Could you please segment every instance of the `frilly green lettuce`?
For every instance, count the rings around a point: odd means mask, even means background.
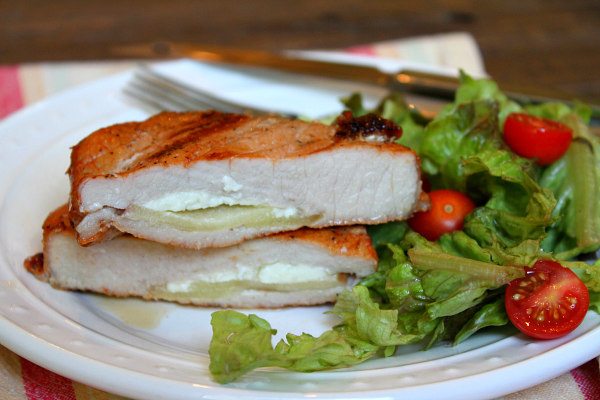
[[[357,116],[373,111],[399,124],[404,129],[400,143],[415,149],[422,161],[422,169],[434,188],[450,188],[468,193],[478,206],[467,219],[463,230],[444,235],[436,242],[431,242],[411,230],[405,222],[395,222],[367,228],[379,256],[378,271],[363,279],[354,289],[341,293],[331,312],[339,318],[338,325],[318,336],[289,334],[273,347],[272,340],[275,330],[262,318],[233,311],[218,311],[212,315],[213,336],[210,346],[210,370],[215,380],[222,383],[229,382],[258,367],[278,367],[304,372],[351,366],[376,356],[392,356],[398,346],[418,342],[427,348],[441,341],[459,343],[484,327],[508,325],[503,296],[505,284],[523,273],[523,265],[532,264],[539,256],[566,259],[600,248],[600,149],[597,137],[591,135],[585,124],[590,115],[588,107],[578,104],[573,108],[557,103],[523,107],[507,98],[492,80],[476,80],[463,73],[455,102],[446,106],[432,122],[404,103],[400,95],[389,95],[373,110],[366,110],[359,95],[350,96],[343,102]],[[512,153],[502,140],[502,126],[509,113],[523,111],[564,122],[573,129],[575,138],[567,154],[553,165],[543,168]],[[575,271],[590,290],[591,309],[600,311],[600,265],[569,261],[564,263]]]

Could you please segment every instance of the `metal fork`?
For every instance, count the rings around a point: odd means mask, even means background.
[[[184,111],[213,109],[224,112],[241,113],[248,113],[253,115],[278,114],[291,118],[297,118],[298,114],[288,113],[281,113],[228,101],[200,89],[192,87],[162,74],[145,65],[141,65],[136,70],[123,91],[125,95],[152,111]],[[416,95],[409,96],[405,96],[405,100],[411,105],[420,118],[432,119],[446,102],[439,99]]]
[[[156,111],[183,111],[209,109],[214,109],[225,112],[242,113],[248,113],[256,115],[270,114],[274,112],[236,103],[225,100],[203,91],[178,82],[157,72],[145,65],[141,65],[134,73],[132,78],[123,90],[124,94],[139,103]]]
[[[241,113],[248,113],[253,115],[280,114],[291,119],[299,116],[293,113],[282,113],[241,104],[222,99],[212,94],[177,81],[160,73],[145,65],[141,65],[134,71],[133,76],[123,90],[124,94],[137,103],[153,111],[184,111],[213,109],[224,112]],[[432,118],[446,102],[442,102],[438,99],[416,96],[406,100],[416,100],[415,108],[419,110],[420,115],[425,118]]]

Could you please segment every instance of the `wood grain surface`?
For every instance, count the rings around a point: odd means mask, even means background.
[[[366,0],[298,0],[294,1],[274,0],[172,0],[168,1],[150,0],[113,1],[107,0],[22,0],[0,0],[0,64],[58,60],[88,60],[117,58],[110,50],[115,45],[169,40],[270,50],[297,48],[336,48],[365,43],[428,34],[457,31],[471,32],[480,45],[488,72],[493,76],[509,84],[547,87],[600,103],[600,0],[454,0],[450,1]]]

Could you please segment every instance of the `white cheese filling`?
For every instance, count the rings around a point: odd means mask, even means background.
[[[227,192],[236,192],[240,190],[243,186],[235,181],[231,176],[225,175],[222,179],[223,186],[223,190]]]
[[[232,196],[217,196],[201,191],[186,191],[182,192],[168,193],[158,198],[148,201],[140,206],[155,211],[170,211],[172,212],[187,211],[210,208],[225,205],[257,205],[255,204],[245,204],[239,199]]]
[[[297,284],[313,282],[337,282],[337,273],[333,273],[324,267],[304,264],[273,263],[256,268],[241,264],[237,264],[234,270],[226,271],[216,271],[209,273],[204,273],[187,280],[167,283],[167,291],[174,293],[181,292],[187,292],[191,290],[194,283],[222,283],[234,281],[248,281],[257,282],[265,284]]]
[[[265,206],[264,204],[260,204],[256,201],[240,198],[239,194],[234,193],[242,187],[228,176],[223,176],[224,190],[228,192],[232,192],[232,195],[219,196],[202,191],[187,191],[168,193],[158,198],[149,201],[140,205],[144,208],[161,212],[166,211],[175,212],[199,210],[213,208],[221,206]],[[299,210],[294,207],[280,208],[272,207],[272,215],[277,218],[289,218],[299,215]]]

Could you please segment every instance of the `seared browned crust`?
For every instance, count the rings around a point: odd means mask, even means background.
[[[369,143],[359,140],[350,140],[337,137],[335,127],[319,123],[288,119],[275,116],[258,117],[209,111],[180,113],[164,112],[141,122],[132,122],[114,125],[94,132],[79,143],[72,150],[69,172],[71,182],[70,219],[76,226],[84,216],[80,208],[80,186],[88,180],[93,179],[124,176],[148,167],[180,165],[187,167],[194,162],[238,158],[268,158],[273,160],[299,157],[326,150],[332,147],[377,146],[383,152],[411,152],[411,150],[395,143]],[[105,227],[87,242],[102,240],[111,227]]]
[[[371,239],[363,227],[334,227],[320,229],[302,228],[294,231],[275,234],[270,237],[276,237],[282,240],[300,240],[314,243],[320,246],[325,247],[331,252],[341,252],[343,255],[355,257],[376,259],[377,255],[372,245]]]
[[[65,204],[50,213],[46,218],[43,224],[43,245],[44,253],[48,248],[48,241],[51,234],[56,233],[60,233],[75,234],[74,230],[71,225],[68,213],[68,206]],[[47,261],[42,252],[27,258],[24,262],[25,269],[41,280],[47,280],[50,273]]]
[[[38,253],[29,257],[24,260],[24,268],[29,272],[35,276],[42,280],[47,280],[47,269],[45,268],[44,261],[43,253]]]
[[[43,236],[45,240],[48,236],[48,235],[54,232],[73,232],[74,230],[71,224],[68,213],[68,207],[66,203],[50,213],[47,217],[43,224]]]

